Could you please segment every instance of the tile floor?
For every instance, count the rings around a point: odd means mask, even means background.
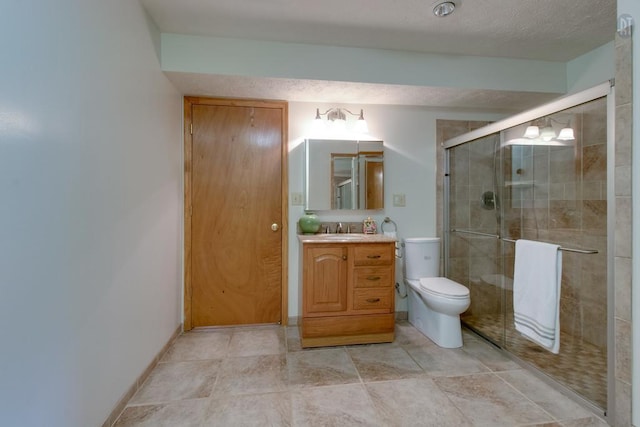
[[[606,407],[607,401],[607,357],[606,348],[600,348],[578,337],[562,332],[560,340],[561,346],[560,353],[556,355],[545,350],[525,338],[514,329],[513,312],[509,312],[506,321],[503,316],[492,314],[484,314],[476,316],[465,316],[464,321],[469,327],[482,333],[493,342],[502,343],[514,355],[522,360],[544,369],[548,375],[602,408]],[[510,326],[505,329],[505,324]]]
[[[387,426],[607,426],[605,422],[516,364],[498,350],[471,334],[465,332],[463,349],[440,349],[406,322],[399,322],[396,328],[396,341],[390,344],[361,345],[301,350],[296,327],[269,326],[223,329],[189,332],[179,337],[140,389],[132,398],[115,424],[119,427],[130,426]]]

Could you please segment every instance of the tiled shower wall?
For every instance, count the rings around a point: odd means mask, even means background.
[[[595,249],[599,254],[589,255],[564,252],[563,257],[563,289],[561,303],[561,323],[563,331],[572,337],[605,348],[607,344],[607,275],[606,132],[606,102],[603,98],[571,109],[572,126],[575,130],[576,143],[568,147],[507,146],[502,151],[502,157],[495,154],[499,141],[498,134],[451,149],[450,161],[451,181],[450,201],[451,209],[450,227],[490,234],[500,234],[512,239],[525,238],[559,243],[563,246]],[[487,285],[482,278],[502,273],[502,266],[507,277],[513,278],[513,244],[505,243],[507,257],[501,258],[501,244],[494,239],[459,233],[451,234],[449,276],[470,288],[472,299],[471,315],[500,315],[503,310],[499,288]],[[499,191],[500,198],[498,210],[482,209],[481,196],[485,191],[494,191],[504,183],[504,191]],[[443,133],[451,133],[470,128],[469,123],[442,122]],[[498,230],[500,210],[506,231]],[[512,312],[509,297],[506,302],[508,314]],[[503,171],[502,179],[496,175]]]
[[[561,328],[564,333],[576,340],[583,340],[604,349],[607,345],[607,204],[606,200],[607,154],[607,108],[605,99],[599,99],[563,112],[564,116],[570,115],[577,140],[569,147],[555,147],[510,146],[505,149],[505,181],[513,184],[506,187],[504,204],[506,233],[512,239],[522,238],[557,243],[564,247],[594,249],[598,254],[582,254],[563,251],[563,265],[561,303]],[[505,260],[506,276],[513,277],[513,257]]]
[[[615,382],[614,386],[615,404],[609,406],[609,414],[613,419],[616,426],[631,426],[631,256],[631,183],[632,111],[631,107],[632,79],[632,39],[616,37],[616,55],[615,168],[615,198],[616,202],[615,235],[615,304],[615,327],[614,350]],[[442,237],[443,223],[443,190],[444,150],[441,145],[446,140],[480,127],[484,126],[487,122],[437,120],[437,194],[438,198],[437,221],[438,236]],[[585,182],[582,187],[584,200],[601,201],[606,194],[601,185]],[[583,153],[583,157],[594,158],[592,150],[599,151],[602,147],[593,147]],[[560,187],[550,188],[550,199],[557,196]],[[590,210],[594,213],[602,212],[597,201]],[[597,217],[587,219],[595,221],[594,225],[600,227]],[[555,202],[554,214],[563,210],[557,211]],[[602,171],[599,167],[593,170]]]
[[[616,88],[615,111],[616,120],[615,129],[615,199],[616,203],[615,236],[615,308],[614,312],[615,344],[615,400],[614,417],[616,426],[631,426],[631,381],[632,377],[631,336],[631,283],[632,279],[631,270],[632,247],[631,243],[632,229],[631,189],[632,119],[632,38],[623,38],[616,34]]]

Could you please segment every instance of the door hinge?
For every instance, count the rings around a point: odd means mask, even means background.
[[[190,134],[193,135],[193,125],[191,122],[190,127]]]

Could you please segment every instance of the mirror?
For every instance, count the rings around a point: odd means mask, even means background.
[[[384,208],[384,194],[383,141],[366,141],[322,139],[306,139],[304,149],[304,172],[305,210],[348,210],[357,209],[378,210]]]

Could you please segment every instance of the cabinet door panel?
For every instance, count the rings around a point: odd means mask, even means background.
[[[304,314],[332,313],[346,311],[347,307],[347,248],[343,246],[325,247],[311,247],[307,249],[305,258],[305,286],[309,286],[305,291]]]

